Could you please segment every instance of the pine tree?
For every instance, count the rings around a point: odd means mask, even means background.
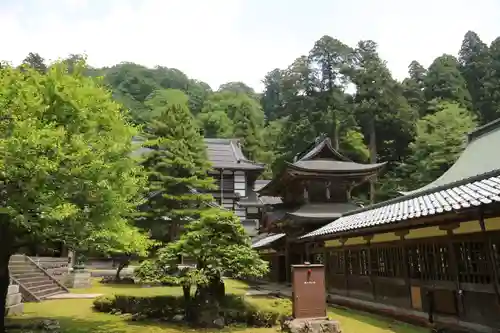
[[[143,208],[146,212],[146,217],[141,226],[150,229],[154,238],[164,241],[170,241],[177,238],[181,226],[190,220],[198,218],[201,212],[213,198],[210,194],[199,193],[214,188],[213,179],[207,176],[210,167],[203,139],[188,108],[182,104],[168,104],[160,115],[148,124],[146,131],[149,140],[144,147],[151,149],[145,156],[143,163],[148,176],[150,198]]]

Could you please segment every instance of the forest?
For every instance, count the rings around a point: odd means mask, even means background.
[[[467,31],[461,45],[457,45],[457,54],[440,54],[426,69],[416,58],[408,65],[408,76],[401,82],[393,77],[385,61],[378,54],[376,41],[364,40],[350,46],[331,36],[324,35],[286,68],[276,68],[263,75],[264,90],[258,93],[242,82],[230,82],[223,84],[215,90],[206,83],[189,77],[179,69],[160,66],[149,68],[130,62],[125,62],[104,68],[87,68],[87,75],[98,78],[112,90],[114,98],[121,103],[133,123],[141,127],[170,104],[180,104],[189,108],[205,137],[240,138],[247,158],[268,164],[264,178],[270,178],[286,160],[290,160],[320,135],[327,135],[339,151],[353,160],[362,163],[388,162],[382,176],[371,184],[358,190],[355,198],[362,203],[377,202],[397,196],[399,191],[415,189],[437,178],[453,164],[466,143],[466,134],[475,128],[498,118],[500,111],[500,37],[487,46],[474,31]],[[44,72],[48,65],[40,54],[32,51],[23,63]],[[69,71],[81,55],[71,55],[66,60]]]

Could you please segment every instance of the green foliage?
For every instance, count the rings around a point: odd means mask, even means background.
[[[247,277],[251,276],[258,277],[265,275],[268,269],[267,263],[260,258],[258,253],[252,249],[250,241],[239,219],[232,212],[213,209],[204,212],[199,220],[195,220],[186,225],[184,232],[177,241],[168,244],[158,252],[158,258],[154,260],[154,265],[148,264],[148,275],[158,281],[166,274],[165,269],[177,261],[178,257],[183,256],[191,258],[196,261],[197,266],[185,275],[191,284],[205,286],[211,281],[222,276]]]
[[[117,295],[115,296],[102,296],[95,299],[93,303],[93,307],[96,311],[108,313],[123,314],[133,314],[135,318],[152,319],[161,319],[167,321],[171,321],[177,315],[183,315],[186,308],[184,297],[168,296],[142,297]],[[238,324],[242,324],[252,327],[272,327],[278,324],[281,319],[291,315],[291,310],[290,301],[286,300],[277,299],[272,306],[263,306],[259,303],[247,298],[233,295],[226,295],[223,299],[221,303],[220,313],[224,319],[227,325]],[[190,304],[192,307],[196,304]]]
[[[129,226],[126,221],[138,203],[138,191],[144,184],[140,169],[129,156],[132,147],[131,138],[136,133],[134,128],[127,123],[118,104],[112,101],[109,93],[100,87],[91,79],[82,76],[84,64],[78,64],[70,76],[61,64],[54,64],[44,76],[35,70],[27,69],[22,71],[7,67],[1,69],[0,78],[0,127],[3,134],[0,140],[0,172],[4,186],[3,199],[3,218],[1,238],[3,251],[11,251],[20,244],[33,241],[60,240],[74,246],[86,238],[112,230],[127,232]]]
[[[418,188],[431,182],[443,174],[455,161],[463,150],[465,143],[466,134],[475,129],[476,123],[473,114],[456,103],[441,102],[434,114],[430,114],[424,117],[417,122],[417,132],[415,140],[410,146],[412,153],[407,163],[404,167],[407,175],[407,184],[412,188]]]
[[[258,101],[245,93],[239,92],[247,89],[232,89],[221,87],[220,92],[213,94],[206,102],[203,107],[202,111],[197,117],[206,137],[217,137],[221,138],[234,137],[241,139],[242,147],[243,151],[250,160],[260,160],[263,146],[262,139],[262,130],[264,126],[264,114]]]
[[[428,101],[435,99],[458,103],[463,107],[470,109],[471,105],[471,97],[465,80],[461,74],[459,68],[458,60],[453,56],[445,54],[435,59],[428,69],[424,82],[425,88],[425,96]]]
[[[138,221],[139,225],[143,228],[151,231],[154,238],[163,241],[167,241],[175,239],[179,233],[182,225],[191,219],[196,219],[200,213],[213,199],[211,195],[191,191],[195,189],[200,191],[214,189],[213,179],[207,176],[210,166],[207,156],[205,145],[193,118],[186,105],[167,103],[158,117],[152,119],[145,129],[145,133],[149,139],[144,146],[150,149],[143,158],[142,164],[148,175],[148,190],[150,194],[149,200],[141,207],[146,214],[146,218]]]

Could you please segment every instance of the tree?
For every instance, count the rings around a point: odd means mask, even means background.
[[[376,42],[370,41],[360,41],[354,53],[354,64],[350,74],[351,78],[357,89],[354,99],[355,112],[360,124],[367,139],[370,153],[370,164],[380,161],[396,160],[405,155],[405,151],[413,136],[413,125],[415,116],[413,111],[404,97],[402,88],[392,77],[384,62],[378,55]],[[371,179],[370,202],[375,202],[375,179]]]
[[[435,112],[424,117],[417,122],[417,127],[415,140],[410,146],[412,154],[404,166],[407,180],[412,180],[407,186],[413,189],[423,186],[433,181],[439,177],[452,166],[463,150],[465,142],[464,141],[465,135],[475,129],[476,123],[473,115],[467,110],[457,103],[441,102],[438,106]]]
[[[468,90],[471,96],[472,106],[482,123],[490,121],[487,116],[482,114],[483,112],[485,97],[486,99],[484,85],[489,68],[490,62],[490,58],[488,46],[484,43],[476,33],[472,31],[469,31],[465,34],[459,54],[459,61],[461,73],[466,82]]]
[[[165,109],[172,105],[176,105],[182,108],[187,108],[189,104],[189,98],[183,91],[176,89],[162,89],[154,91],[148,96],[144,102],[145,106],[149,107],[149,112],[142,115],[141,119],[143,123],[147,123],[151,121],[151,119],[158,118]]]
[[[408,68],[409,72],[409,77],[404,79],[402,83],[403,95],[407,100],[410,106],[415,110],[422,116],[425,115],[426,107],[426,101],[424,93],[424,82],[427,72],[425,68],[418,62],[414,60],[410,64]]]
[[[34,53],[30,52],[27,57],[23,60],[23,65],[25,65],[34,69],[40,72],[41,73],[45,73],[47,70],[47,66],[43,57],[41,57],[38,53]]]
[[[498,119],[500,116],[500,92],[498,88],[500,85],[500,37],[492,42],[489,49],[489,65],[484,79],[482,82],[484,89],[483,99],[478,107],[480,111],[480,119],[482,124]]]
[[[253,88],[249,87],[249,86],[242,82],[228,82],[223,84],[219,86],[218,92],[229,92],[237,94],[244,94],[252,98],[257,98],[257,96]]]
[[[112,229],[100,230],[89,237],[78,247],[78,250],[88,251],[90,249],[111,257],[118,262],[118,265],[115,277],[116,282],[121,280],[120,274],[122,270],[128,266],[133,258],[145,258],[149,255],[149,250],[158,243],[151,239],[137,227],[132,227],[128,224],[121,224]]]
[[[450,55],[444,54],[433,61],[428,70],[424,82],[426,99],[429,101],[435,99],[454,103],[455,102],[460,104],[465,108],[470,109],[471,105],[471,97],[467,88],[466,82],[460,73],[458,61],[454,56]]]
[[[283,117],[282,111],[284,104],[284,99],[282,90],[283,88],[283,71],[277,68],[266,74],[263,83],[265,87],[260,101],[264,113],[267,120],[270,121],[276,120],[278,118]]]
[[[320,83],[319,89],[321,93],[318,97],[322,104],[323,112],[327,112],[331,119],[330,124],[331,128],[328,132],[332,133],[332,141],[334,148],[338,150],[340,146],[340,139],[339,137],[341,121],[346,118],[345,101],[342,86],[345,85],[346,79],[343,74],[348,68],[350,59],[351,49],[340,41],[329,36],[324,36],[316,42],[310,53],[310,59],[319,68],[316,72],[317,78],[316,82]]]
[[[195,307],[187,315],[198,317],[190,319],[195,321],[199,318],[205,317],[202,312],[208,311],[215,316],[218,316],[219,305],[225,294],[222,277],[227,276],[236,278],[247,277],[261,277],[267,272],[268,268],[267,262],[261,259],[258,253],[251,248],[251,243],[238,217],[231,212],[218,209],[213,209],[203,213],[200,219],[192,221],[185,226],[185,232],[177,241],[170,243],[159,251],[158,259],[144,264],[148,267],[150,276],[156,276],[161,279],[165,268],[173,264],[179,256],[187,256],[196,260],[196,268],[192,269],[185,277],[186,286],[184,295],[188,303]],[[193,303],[189,292],[191,283],[197,287]]]
[[[207,176],[210,166],[207,156],[205,144],[192,115],[185,105],[179,104],[167,104],[157,118],[153,118],[150,123],[146,125],[145,134],[148,140],[144,146],[150,150],[144,156],[142,163],[148,175],[148,190],[150,194],[148,201],[141,207],[147,217],[138,221],[139,226],[152,232],[153,238],[165,242],[172,241],[179,235],[181,226],[191,219],[197,218],[199,214],[214,198],[210,195],[191,190],[204,191],[214,189],[213,179]]]
[[[83,76],[84,64],[76,64],[72,73],[68,75],[64,66],[58,63],[52,66],[45,75],[29,68],[21,70],[5,66],[0,71],[0,157],[0,311],[5,311],[5,300],[10,278],[8,264],[11,256],[19,248],[27,244],[55,241],[65,242],[69,247],[75,247],[82,241],[107,230],[126,230],[130,226],[127,222],[139,201],[139,190],[144,184],[141,170],[129,156],[132,150],[132,137],[137,131],[127,123],[119,105],[112,101],[111,94],[96,84],[95,80]],[[5,330],[3,316],[0,322],[0,333]]]

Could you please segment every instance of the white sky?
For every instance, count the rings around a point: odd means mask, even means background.
[[[373,39],[378,43],[381,56],[386,60],[395,77],[401,80],[406,74],[408,65],[414,58],[426,66],[436,57],[444,53],[457,54],[464,34],[468,30],[474,30],[487,44],[500,35],[500,0],[422,0],[418,1],[400,0],[312,0],[308,1],[300,0],[0,0],[0,30],[2,34],[0,59],[18,63],[30,52],[39,52],[44,58],[53,60],[74,53],[86,53],[90,64],[94,66],[112,65],[122,61],[130,61],[149,66],[161,65],[180,69],[193,78],[205,81],[215,89],[221,84],[230,81],[242,81],[258,90],[262,89],[261,81],[266,73],[276,67],[284,68],[300,55],[307,54],[317,39],[327,34],[353,46],[359,39]]]

